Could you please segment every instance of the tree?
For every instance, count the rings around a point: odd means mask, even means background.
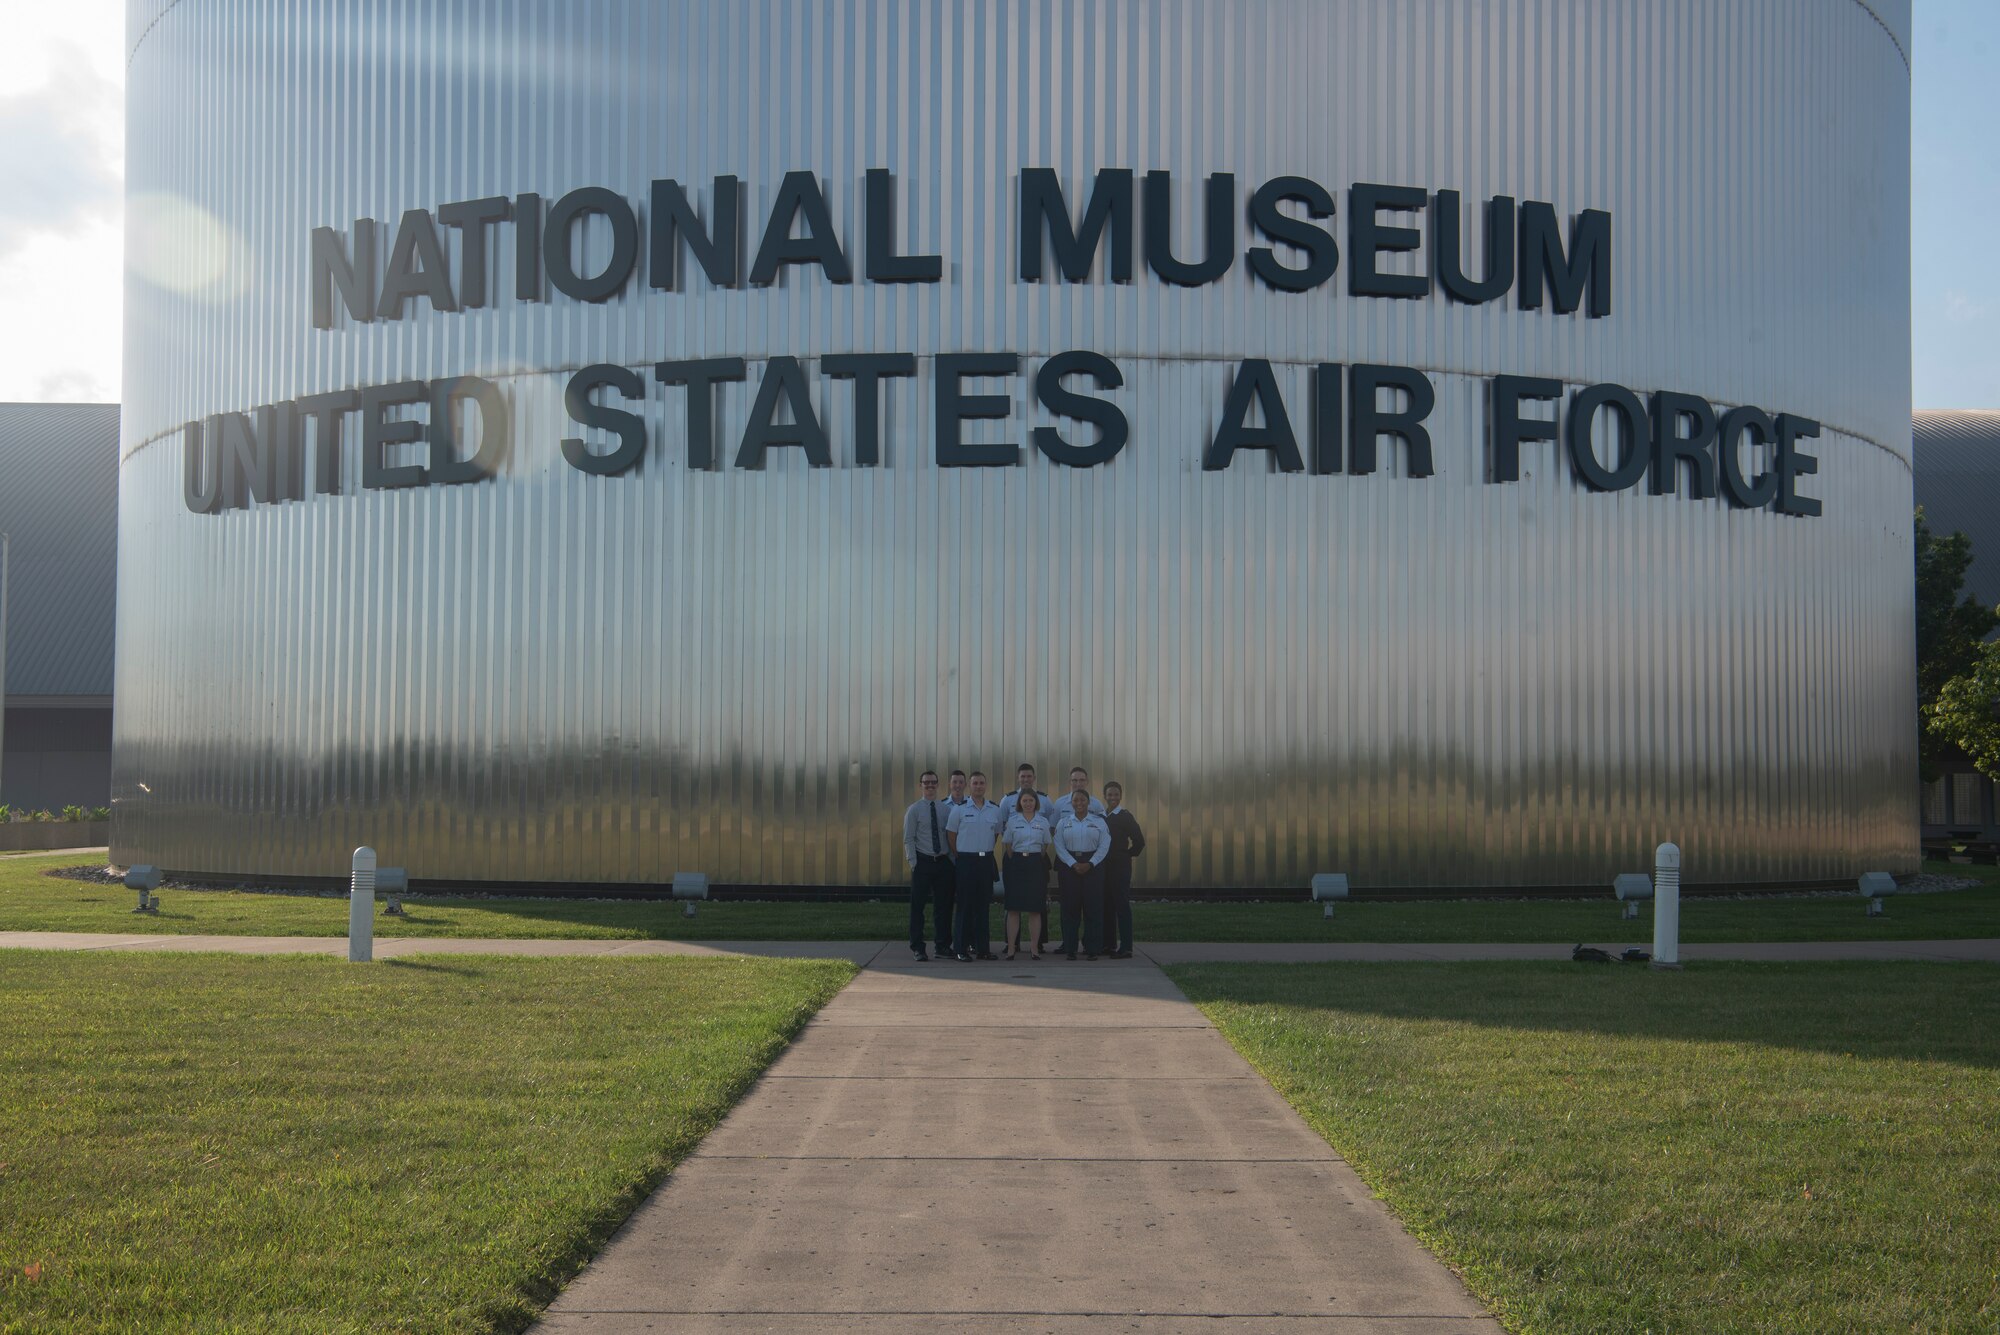
[[[1964,577],[1973,557],[1971,539],[1961,532],[1941,537],[1930,532],[1921,506],[1915,512],[1916,642],[1921,776],[1927,780],[1937,777],[1939,764],[1956,749],[1965,749],[1959,738],[1966,725],[1969,687],[1954,693],[1954,704],[1947,712],[1939,712],[1940,693],[1948,683],[1971,675],[1984,664],[1992,669],[1992,657],[1983,641],[2000,623],[2000,614],[1961,594]]]
[[[1963,751],[1978,769],[1990,777],[2000,780],[2000,641],[1981,644],[1972,668],[1941,685],[1936,699],[1925,711],[1924,719],[1928,732]]]

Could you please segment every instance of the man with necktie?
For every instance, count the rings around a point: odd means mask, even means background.
[[[909,914],[910,949],[916,962],[927,962],[924,931],[925,905],[932,905],[937,955],[943,957],[951,952],[955,874],[944,827],[951,808],[938,797],[939,778],[935,770],[926,770],[920,778],[920,798],[907,809],[903,824],[903,843],[911,874],[911,892]]]

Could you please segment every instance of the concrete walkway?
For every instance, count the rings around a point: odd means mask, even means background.
[[[904,948],[875,941],[762,941],[572,940],[525,938],[410,938],[377,936],[373,948],[378,960],[423,954],[566,956],[686,956],[741,954],[796,958],[844,958],[863,965],[884,953],[901,957]],[[1191,943],[1141,943],[1140,952],[1154,963],[1229,962],[1281,963],[1512,960],[1568,960],[1568,944],[1472,943]],[[1916,960],[1937,962],[2000,961],[2000,939],[1682,944],[1682,961],[1746,960],[1764,961]],[[264,936],[74,932],[0,931],[0,948],[248,953],[346,954],[345,936]],[[1632,943],[1649,949],[1647,940],[1615,944],[1595,942],[1615,952]]]
[[[787,958],[843,958],[861,966],[884,949],[880,941],[735,941],[687,942],[660,940],[575,940],[528,938],[408,938],[376,936],[372,953],[377,960],[436,954],[538,956],[693,956],[748,955]],[[0,948],[260,954],[314,954],[346,957],[347,937],[278,936],[0,931]]]
[[[1571,945],[1525,943],[1160,943],[1141,947],[1150,958],[1162,965],[1198,962],[1295,963],[1338,962],[1385,962],[1570,959]],[[1828,961],[1915,960],[1935,962],[2000,961],[2000,938],[1940,940],[1681,944],[1681,961]],[[1588,942],[1616,953],[1630,946],[1651,950],[1649,938],[1612,944],[1601,941]]]
[[[1409,1237],[1349,1169],[1149,961],[913,965],[893,946],[837,997],[548,1311],[542,1335],[628,1335],[633,1332],[1143,1332],[1498,1332],[1454,1276]]]

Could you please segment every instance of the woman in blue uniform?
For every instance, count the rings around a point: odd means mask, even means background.
[[[1055,825],[1052,841],[1059,864],[1063,910],[1063,941],[1060,949],[1068,960],[1076,959],[1079,926],[1086,959],[1096,960],[1103,951],[1102,932],[1103,866],[1111,851],[1112,839],[1104,818],[1091,810],[1089,793],[1080,788],[1071,795],[1071,808]]]
[[[1046,904],[1047,854],[1051,837],[1050,828],[1040,809],[1039,795],[1030,790],[1019,793],[1017,804],[1007,821],[1002,840],[1008,850],[1003,864],[1006,952],[1002,958],[1010,961],[1017,957],[1022,919],[1026,917],[1026,936],[1032,960],[1043,958],[1035,948]]]

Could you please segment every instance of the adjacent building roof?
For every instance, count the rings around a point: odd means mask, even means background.
[[[1913,489],[1916,503],[1925,510],[1927,523],[1934,533],[1964,532],[1972,539],[1974,560],[1966,581],[1966,590],[1988,607],[2000,605],[2000,411],[1932,410],[1913,414]]]
[[[0,404],[0,531],[10,538],[4,695],[16,700],[24,696],[108,696],[112,695],[115,612],[119,404]]]

